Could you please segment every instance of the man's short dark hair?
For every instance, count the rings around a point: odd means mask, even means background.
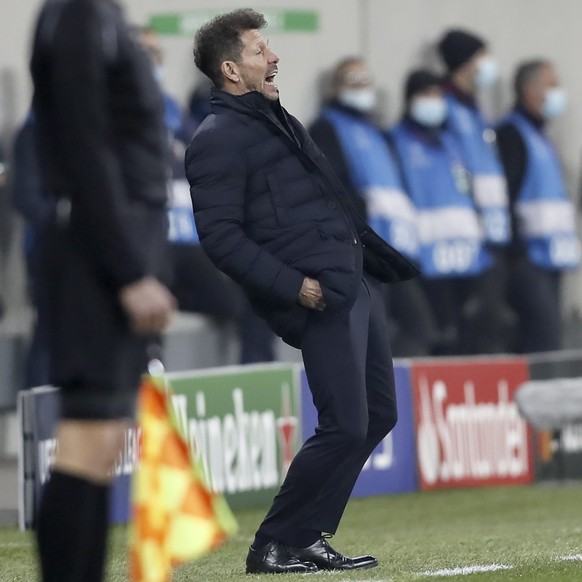
[[[248,30],[259,30],[268,25],[263,15],[251,9],[239,9],[218,16],[214,18],[199,29],[195,36],[194,48],[193,52],[195,64],[199,70],[212,80],[215,86],[223,87],[223,77],[221,71],[221,65],[225,60],[240,61],[243,44],[241,40],[241,34]]]
[[[541,69],[547,66],[551,66],[549,61],[539,58],[541,59],[533,59],[522,63],[517,67],[514,79],[514,88],[516,99],[519,103],[523,100],[524,92],[527,85],[537,76]]]

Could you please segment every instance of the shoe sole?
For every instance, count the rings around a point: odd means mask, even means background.
[[[262,574],[277,575],[303,575],[314,574],[322,570],[320,569],[309,570],[303,571],[285,571],[279,572],[271,571],[249,570],[247,569],[245,573],[248,575],[259,574],[264,575]]]
[[[341,572],[339,571],[348,572],[358,570],[362,570],[371,569],[376,567],[380,564],[377,562],[374,563],[366,564],[360,566],[356,566],[351,568],[331,568],[319,567],[319,570],[324,571],[328,571]]]

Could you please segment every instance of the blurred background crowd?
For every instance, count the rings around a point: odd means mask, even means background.
[[[267,31],[273,49],[281,58],[278,80],[283,105],[304,123],[370,224],[399,251],[421,266],[421,278],[385,289],[395,355],[400,357],[539,352],[575,347],[579,288],[578,175],[582,131],[577,131],[579,108],[571,40],[577,38],[570,18],[582,11],[575,1],[502,0],[325,0],[301,3],[304,18],[313,20],[303,31],[288,25],[289,14],[275,1],[264,7],[273,24]],[[169,236],[174,273],[173,290],[182,312],[204,316],[207,328],[227,328],[238,338],[236,360],[242,363],[271,361],[280,357],[275,338],[251,310],[238,287],[211,264],[199,246],[183,165],[184,151],[196,129],[210,111],[210,83],[194,74],[190,56],[192,21],[206,18],[194,1],[126,1],[126,8],[135,23],[135,39],[147,53],[164,96],[169,145]],[[27,355],[21,382],[30,387],[46,383],[46,333],[33,314],[43,309],[43,283],[36,269],[38,236],[55,207],[45,185],[35,148],[34,111],[28,110],[28,86],[17,79],[26,75],[26,55],[8,63],[0,77],[4,127],[0,152],[0,295],[3,307],[0,334],[24,333]],[[0,7],[7,17],[31,14],[40,2],[28,0],[28,7]],[[211,8],[216,12],[238,6],[226,0]],[[167,27],[171,16],[181,26]]]

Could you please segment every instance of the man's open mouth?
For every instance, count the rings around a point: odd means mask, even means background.
[[[275,78],[277,74],[277,71],[276,71],[272,73],[265,78],[265,82],[267,85],[276,86],[274,82]]]

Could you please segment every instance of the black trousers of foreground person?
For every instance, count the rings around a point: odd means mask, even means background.
[[[257,534],[254,547],[275,539],[289,546],[306,547],[318,539],[322,532],[335,533],[358,475],[373,450],[396,424],[397,414],[393,367],[386,320],[386,312],[382,285],[374,279],[367,278],[362,281],[356,301],[352,308],[333,312],[310,312],[301,347],[306,372],[319,420],[315,435],[307,440],[293,461],[281,489]]]

